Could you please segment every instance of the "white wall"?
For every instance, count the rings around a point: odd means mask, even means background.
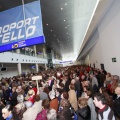
[[[36,57],[31,57],[33,56],[24,55],[15,53],[7,52],[3,52],[5,53],[0,53],[0,63],[3,63],[5,68],[6,67],[7,67],[7,71],[0,71],[0,79],[3,77],[12,77],[18,75],[17,63],[22,63],[21,70],[22,68],[22,72],[27,72],[25,73],[29,72],[32,72],[37,70],[33,70],[30,68],[30,64],[36,64],[34,63],[43,64],[47,63],[47,59]],[[2,66],[2,65],[0,66],[1,68]]]
[[[34,57],[26,55],[19,54],[15,53],[7,52],[3,52],[5,53],[0,53],[0,59],[1,57],[0,62],[0,67],[2,67],[2,63],[3,63],[3,66],[6,67],[7,67],[7,71],[0,71],[0,79],[3,77],[12,77],[18,75],[18,71],[17,66],[18,63],[21,63],[21,68],[22,72],[26,72],[24,73],[31,72],[36,72],[36,69],[31,69],[30,67],[31,63],[33,65],[35,65],[35,63],[42,64],[47,64],[47,60],[46,58],[42,58],[36,57],[34,55]],[[54,64],[60,64],[60,62],[61,60],[54,59]]]
[[[0,59],[0,63],[42,63],[40,64],[44,63],[47,63],[47,59],[37,57],[33,56],[35,57],[32,56],[20,54],[8,52],[2,52],[4,53],[0,53],[0,58],[3,58],[1,59]]]
[[[110,72],[112,74],[120,75],[120,0],[114,0],[114,2],[113,4],[99,25],[98,28],[99,37],[96,44],[94,46],[89,53],[91,65],[93,65],[94,62],[96,67],[96,68],[100,68],[100,64],[103,63],[105,67],[106,71]],[[116,58],[117,60],[117,62],[112,62],[112,58]]]
[[[0,79],[3,77],[12,77],[18,75],[18,71],[17,64],[16,63],[12,64],[6,64],[8,65],[4,64],[5,67],[7,67],[7,71],[0,71]],[[30,68],[30,64],[23,64],[21,65],[22,71],[22,72],[26,72],[25,73],[29,72],[33,72],[32,68],[31,70]]]
[[[3,77],[12,77],[17,75],[18,74],[17,71],[17,65],[12,67],[7,67],[7,71],[0,71],[0,79]]]
[[[85,63],[86,65],[90,65],[90,58],[88,53],[85,59]]]

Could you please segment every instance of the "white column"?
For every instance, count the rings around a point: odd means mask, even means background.
[[[51,49],[52,59],[54,59],[54,51],[52,50]]]
[[[36,45],[33,46],[35,57],[36,55]]]
[[[47,64],[45,62],[45,70],[47,70]]]
[[[36,68],[36,69],[37,74],[39,70],[38,67],[38,63],[35,64]]]
[[[46,53],[45,47],[43,45],[43,57],[45,57]]]
[[[17,54],[20,54],[20,49],[18,49],[16,50]]]
[[[21,63],[18,63],[17,66],[18,71],[18,75],[21,75],[22,74],[21,67]]]

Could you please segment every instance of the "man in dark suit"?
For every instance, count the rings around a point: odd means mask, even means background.
[[[113,104],[113,110],[116,117],[116,120],[120,120],[120,85],[118,86],[117,86],[115,90],[115,95],[116,93],[117,97],[114,101]]]
[[[79,79],[79,77],[76,77],[75,79],[76,83],[75,81],[75,87],[77,94],[77,99],[80,97],[83,91],[82,85]]]

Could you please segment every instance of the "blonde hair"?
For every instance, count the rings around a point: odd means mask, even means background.
[[[28,96],[30,96],[35,95],[35,94],[34,90],[29,90],[28,92]]]
[[[78,99],[78,105],[82,107],[86,107],[88,105],[87,100],[87,98],[81,97]]]

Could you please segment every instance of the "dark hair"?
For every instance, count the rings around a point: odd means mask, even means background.
[[[64,84],[63,83],[59,83],[59,86],[63,88],[64,86]]]
[[[2,86],[0,84],[0,90],[2,90]]]
[[[107,89],[104,87],[100,87],[100,88],[102,92],[103,94],[103,92],[107,92]]]
[[[106,101],[106,103],[108,106],[112,106],[113,100],[113,98],[108,94],[108,90],[104,87],[99,88],[101,89],[102,93],[105,97]]]
[[[60,93],[61,93],[61,89],[60,88],[56,88],[55,90]]]
[[[2,109],[7,109],[7,110],[12,112],[13,108],[12,105],[9,104],[7,105]]]
[[[44,92],[48,94],[49,94],[50,91],[48,87],[45,87],[43,91]]]
[[[42,101],[42,106],[46,109],[48,109],[50,107],[50,103],[49,100],[46,99]]]
[[[68,92],[65,91],[62,93],[64,98],[68,100],[69,96]]]
[[[85,89],[86,87],[86,91],[90,91],[90,86],[84,86]]]
[[[35,95],[34,98],[35,101],[39,101],[40,99],[40,95]]]
[[[98,93],[93,96],[96,97],[97,100],[102,102],[102,104],[106,104],[106,100],[104,95],[100,93]]]
[[[61,94],[62,93],[62,89],[58,88],[54,89]]]
[[[89,95],[89,98],[92,97],[92,92],[91,91],[87,91],[86,93],[88,97]]]
[[[111,77],[111,74],[110,73],[106,73],[110,76],[108,77]]]

